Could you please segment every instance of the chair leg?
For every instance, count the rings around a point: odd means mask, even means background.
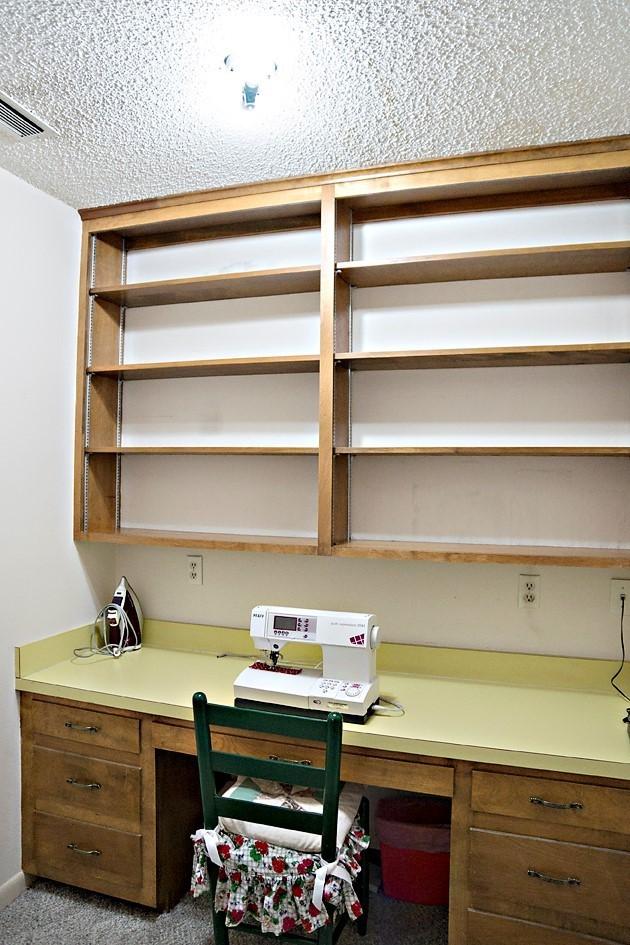
[[[318,930],[317,945],[333,945],[334,925],[331,923],[323,927]]]
[[[356,881],[356,891],[364,913],[356,921],[357,931],[360,936],[365,936],[367,932],[367,926],[369,911],[369,892],[370,866],[369,861],[368,852],[366,850],[362,859],[361,871]],[[367,798],[363,796],[359,809],[359,821],[362,828],[369,833],[369,802]]]
[[[214,905],[218,870],[216,866],[211,866],[209,873],[210,885],[210,893],[212,908],[212,916],[214,939],[213,945],[229,945],[229,932],[225,925],[226,913],[216,911]]]
[[[214,945],[229,945],[229,934],[225,924],[225,912],[216,912],[213,908],[213,921]]]

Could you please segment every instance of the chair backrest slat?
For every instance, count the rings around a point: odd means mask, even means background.
[[[240,775],[319,789],[324,789],[326,772],[324,768],[315,767],[277,760],[268,760],[250,756],[241,756],[212,750],[211,761],[214,770],[225,774]]]
[[[305,739],[309,741],[326,742],[326,728],[324,720],[254,709],[247,709],[208,704],[207,709],[209,725],[230,728],[236,728],[265,733]]]
[[[219,816],[321,835],[321,853],[325,860],[335,859],[340,782],[342,719],[338,713],[330,713],[326,719],[295,716],[261,710],[229,707],[208,704],[205,694],[198,692],[193,696],[193,707],[199,771],[205,828],[216,828]],[[241,729],[325,743],[325,768],[313,767],[286,760],[270,760],[216,751],[212,749],[212,729],[216,726],[231,729]],[[224,797],[218,794],[215,775],[217,771],[323,790],[323,810],[321,814]]]
[[[290,809],[233,798],[227,798],[218,796],[216,800],[217,812],[219,816],[277,827],[315,834],[321,834],[323,825],[323,814]]]

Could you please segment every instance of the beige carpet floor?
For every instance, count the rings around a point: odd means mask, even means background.
[[[0,945],[208,945],[211,941],[211,922],[206,898],[195,900],[186,896],[170,913],[158,914],[148,909],[48,881],[39,880],[0,913]],[[442,907],[419,906],[390,899],[377,892],[371,894],[368,936],[360,938],[353,927],[346,927],[338,945],[447,945],[447,909]],[[230,940],[236,945],[250,945],[262,939],[231,933]],[[267,940],[272,945],[275,939],[270,935]]]

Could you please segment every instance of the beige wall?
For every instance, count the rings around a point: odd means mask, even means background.
[[[609,585],[611,576],[628,576],[629,572],[573,568],[536,568],[541,577],[541,599],[538,611],[517,608],[518,575],[535,569],[504,565],[448,564],[398,561],[321,559],[288,555],[218,552],[204,552],[204,585],[196,588],[187,583],[186,550],[129,547],[116,550],[117,573],[125,573],[134,584],[149,617],[236,627],[248,627],[251,608],[258,603],[292,604],[303,607],[330,608],[376,612],[386,641],[592,657],[615,658],[619,651],[619,622],[609,611]]]

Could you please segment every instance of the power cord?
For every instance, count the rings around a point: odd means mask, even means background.
[[[107,655],[119,659],[127,647],[137,647],[140,642],[136,633],[135,629],[124,608],[118,604],[110,602],[99,611],[95,619],[91,634],[90,645],[86,647],[75,648],[73,652],[76,657],[83,659],[96,655]],[[113,644],[109,642],[109,627],[108,618],[112,617],[112,611],[118,616],[116,628],[119,632],[119,638],[117,643]],[[100,636],[101,645],[97,645]]]
[[[620,631],[621,653],[621,661],[619,667],[610,680],[612,686],[622,697],[628,701],[630,701],[630,697],[617,685],[615,681],[621,673],[624,667],[626,658],[625,652],[624,629],[625,598],[627,596],[623,593],[620,595],[621,601]],[[628,710],[630,716],[630,707]]]
[[[394,700],[390,697],[380,696],[378,701],[372,708],[373,714],[384,716],[397,717],[405,715],[405,708],[401,703]]]
[[[618,686],[616,685],[615,681],[621,673],[625,664],[625,658],[624,622],[625,606],[625,594],[620,594],[621,604],[620,627],[621,657],[621,661],[619,667],[610,680],[612,686],[622,697],[629,701],[630,701],[630,697]]]

